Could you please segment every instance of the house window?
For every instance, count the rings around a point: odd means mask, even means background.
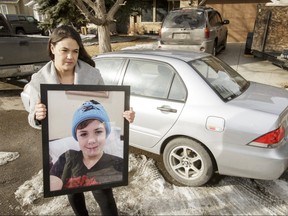
[[[141,22],[162,22],[167,13],[168,9],[168,4],[167,0],[144,0],[143,3],[141,14]]]
[[[168,2],[166,0],[162,1],[164,0],[157,0],[156,5],[156,22],[162,22],[164,18],[167,14],[168,6]]]
[[[141,13],[141,21],[144,22],[153,22],[153,0],[147,0],[143,1],[143,7]]]
[[[168,0],[168,11],[169,11],[173,9],[180,8],[180,1]]]
[[[8,14],[8,10],[7,5],[3,4],[0,4],[0,12],[3,14]]]

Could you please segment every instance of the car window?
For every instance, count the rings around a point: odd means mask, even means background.
[[[28,22],[33,23],[37,21],[32,17],[32,16],[28,16],[26,17]]]
[[[185,86],[178,74],[174,77],[174,78],[168,98],[172,100],[185,101],[187,95]]]
[[[121,58],[117,59],[118,58],[105,59],[99,58],[95,60],[97,70],[98,68],[100,72],[105,84],[108,85],[117,85],[119,80],[121,69],[125,61],[125,60]]]
[[[199,28],[204,26],[205,25],[205,21],[203,12],[192,10],[194,11],[184,12],[170,13],[166,18],[163,24],[163,27],[172,28]]]
[[[208,13],[208,17],[210,25],[213,27],[217,26],[222,25],[222,19],[219,13],[215,11],[212,11]]]
[[[6,18],[10,21],[17,21],[18,20],[18,16],[14,15],[7,15]]]
[[[26,18],[23,16],[18,16],[20,22],[21,21],[26,21]]]
[[[221,61],[220,61],[212,56],[206,57],[196,60],[190,62],[190,64],[206,81],[218,94],[223,100],[227,101],[232,99],[241,94],[245,91],[249,84],[244,78],[228,65]]]
[[[10,31],[5,21],[4,20],[0,18],[0,35],[5,35],[10,33]]]
[[[172,67],[166,64],[161,63],[156,61],[130,60],[124,78],[123,85],[131,85],[131,94],[137,95],[167,99],[170,89],[172,80],[174,76],[174,71]]]

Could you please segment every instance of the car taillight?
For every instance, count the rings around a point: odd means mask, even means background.
[[[210,36],[210,31],[208,27],[204,28],[204,35],[207,40]]]
[[[285,135],[285,130],[283,126],[282,126],[277,129],[266,134],[254,140],[253,142],[256,142],[262,144],[271,145],[279,143],[284,137]]]

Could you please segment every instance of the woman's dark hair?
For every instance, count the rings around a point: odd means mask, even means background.
[[[73,27],[66,25],[62,25],[53,30],[48,43],[48,52],[51,59],[52,60],[54,60],[54,55],[51,51],[51,44],[55,45],[60,41],[66,38],[71,38],[75,40],[78,43],[79,47],[79,59],[87,63],[93,67],[95,67],[95,63],[91,58],[91,57],[87,52],[85,49],[81,39],[80,35]]]

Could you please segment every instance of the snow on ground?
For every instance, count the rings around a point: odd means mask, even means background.
[[[268,181],[252,180],[243,178],[229,177],[223,178],[220,182],[213,186],[199,187],[195,188],[189,187],[178,187],[167,183],[159,172],[153,159],[149,159],[144,155],[138,156],[130,153],[129,160],[129,185],[121,187],[114,188],[114,193],[120,215],[225,215],[229,214],[254,215],[288,215],[288,206],[287,202],[288,194],[288,184],[285,180]],[[52,198],[42,198],[43,194],[42,177],[42,170],[30,180],[26,182],[15,191],[15,196],[26,215],[73,215],[71,208],[65,195]],[[85,192],[87,207],[91,215],[99,215],[100,213],[97,205],[90,192]]]
[[[19,153],[17,152],[0,152],[0,165],[3,165],[16,159],[19,157]]]

